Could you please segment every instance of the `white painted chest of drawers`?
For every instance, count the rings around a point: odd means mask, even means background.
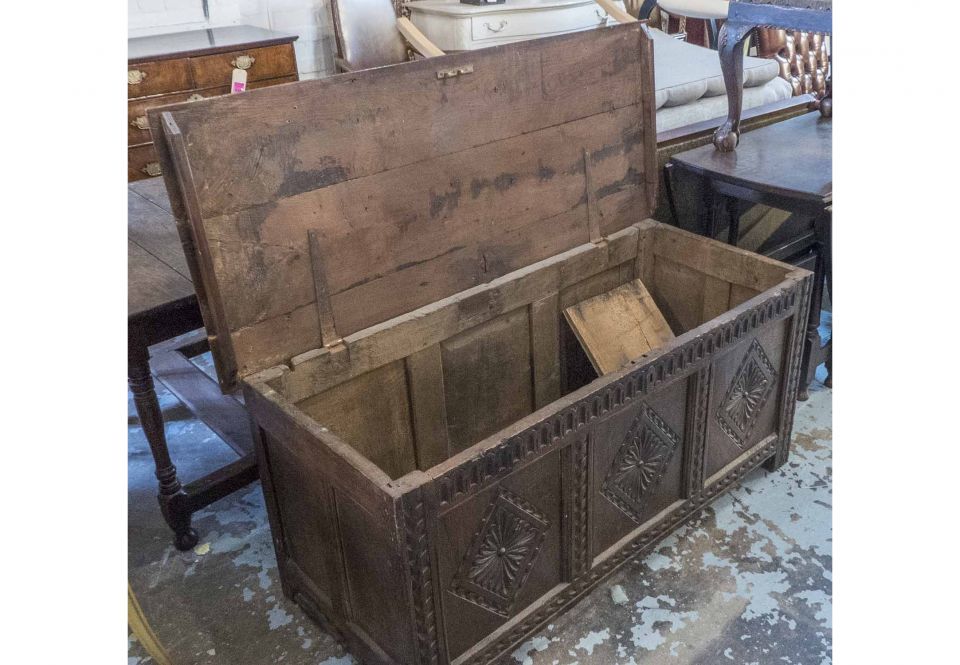
[[[501,44],[590,29],[617,22],[592,0],[508,0],[503,4],[479,5],[462,4],[457,0],[415,0],[406,4],[410,11],[411,21],[432,41],[444,51],[473,50]],[[618,0],[618,4],[622,9],[624,4]]]

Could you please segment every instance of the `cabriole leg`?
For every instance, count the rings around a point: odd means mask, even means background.
[[[197,534],[191,526],[191,515],[189,500],[178,478],[176,469],[171,460],[165,436],[163,419],[150,371],[148,351],[145,347],[131,349],[128,358],[128,380],[142,428],[149,444],[154,459],[159,487],[158,499],[163,517],[174,533],[174,543],[178,550],[187,550],[195,546],[198,540]]]
[[[720,152],[732,152],[737,146],[739,141],[740,123],[742,108],[744,43],[752,30],[753,26],[734,23],[728,20],[720,29],[718,41],[720,63],[728,99],[728,115],[726,120],[716,131],[713,138],[714,145]]]

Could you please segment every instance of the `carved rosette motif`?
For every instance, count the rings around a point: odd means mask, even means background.
[[[681,443],[680,439],[650,407],[644,404],[631,426],[626,438],[617,453],[603,483],[602,494],[636,522],[641,523],[645,494],[660,483],[668,465]]]
[[[537,509],[518,496],[501,487],[489,506],[454,579],[451,591],[456,595],[504,617],[509,617],[516,597],[526,580],[543,543],[550,522]]]
[[[741,448],[746,448],[760,413],[772,394],[775,385],[777,373],[758,341],[754,338],[748,351],[736,373],[717,411],[717,420],[722,430]]]

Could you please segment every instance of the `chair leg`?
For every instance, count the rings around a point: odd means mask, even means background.
[[[720,152],[730,152],[736,149],[739,139],[743,92],[743,69],[744,45],[754,26],[734,23],[728,20],[719,30],[719,57],[728,100],[728,115],[726,120],[716,131],[713,138],[714,145]]]

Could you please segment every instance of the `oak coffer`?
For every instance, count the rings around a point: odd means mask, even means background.
[[[284,591],[314,617],[340,632],[356,655],[371,663],[489,663],[568,607],[629,558],[650,548],[760,462],[775,468],[787,459],[811,273],[651,221],[657,178],[651,41],[643,26],[635,23],[407,63],[150,111],[150,123],[196,278],[218,371],[225,388],[241,382],[258,438],[261,473]],[[562,314],[565,308],[640,278],[677,336],[618,370],[598,378]]]

